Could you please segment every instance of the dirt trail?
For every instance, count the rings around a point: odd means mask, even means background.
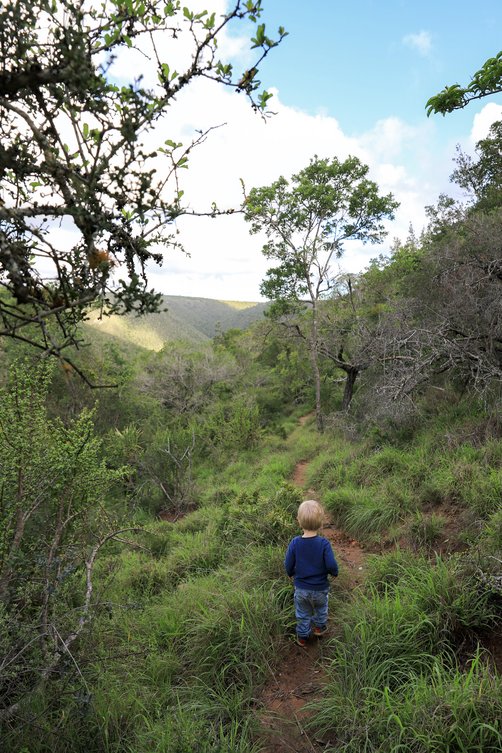
[[[260,719],[262,730],[263,753],[320,753],[325,749],[325,745],[321,740],[317,740],[303,728],[309,716],[306,705],[319,696],[326,681],[324,665],[327,643],[336,636],[336,622],[331,611],[331,621],[327,633],[322,640],[311,639],[306,648],[299,647],[292,641],[276,673],[263,690],[259,701],[263,708]],[[361,581],[364,570],[365,553],[358,542],[349,538],[328,519],[323,527],[323,535],[331,541],[340,569],[345,575],[345,581],[351,588]],[[311,489],[305,490],[308,461],[300,461],[296,466],[293,476],[293,482],[305,491],[305,498],[316,499],[316,492]],[[299,420],[302,426],[308,417]]]

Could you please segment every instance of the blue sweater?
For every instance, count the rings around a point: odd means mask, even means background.
[[[285,568],[288,576],[294,576],[294,583],[296,588],[317,591],[328,589],[328,573],[336,577],[338,573],[338,566],[330,542],[324,537],[317,535],[314,537],[304,538],[300,536],[295,537],[289,544],[285,558]]]

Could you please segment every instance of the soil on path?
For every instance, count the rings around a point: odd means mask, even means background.
[[[325,663],[329,642],[336,638],[336,616],[332,614],[327,634],[321,640],[311,639],[306,648],[298,647],[293,640],[275,674],[263,690],[259,701],[263,709],[260,716],[263,753],[320,753],[325,750],[325,742],[317,739],[304,728],[310,714],[306,706],[321,694],[326,680]],[[361,581],[364,569],[365,553],[358,542],[349,538],[328,519],[325,523],[322,534],[331,541],[341,571],[349,588],[353,588]],[[300,461],[296,466],[293,476],[294,483],[305,490],[308,461]],[[316,499],[316,492],[309,488],[305,493],[305,498]]]

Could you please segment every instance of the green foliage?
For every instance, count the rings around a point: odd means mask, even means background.
[[[322,160],[317,158],[312,159],[309,166],[292,177],[291,186],[283,176],[270,186],[252,189],[245,202],[245,218],[251,225],[252,234],[264,229],[269,240],[262,249],[265,255],[280,262],[279,266],[268,271],[268,280],[262,284],[262,293],[270,299],[296,302],[308,294],[312,301],[318,300],[324,290],[329,289],[330,265],[332,257],[341,255],[344,241],[348,239],[358,239],[364,242],[378,242],[385,236],[382,220],[391,216],[397,205],[391,195],[380,197],[375,183],[367,179],[368,168],[355,157],[350,157],[342,163],[336,158]]]
[[[417,511],[414,518],[410,524],[409,529],[409,534],[411,542],[414,546],[431,548],[436,544],[442,533],[447,520],[443,516],[432,513],[431,515],[425,515],[421,512]]]
[[[275,605],[267,588],[253,588],[249,591],[231,590],[207,595],[208,582],[187,584],[179,596],[182,610],[186,599],[191,602],[190,616],[184,626],[185,632],[180,640],[182,659],[189,673],[196,673],[197,678],[203,682],[220,685],[227,688],[236,687],[247,687],[249,692],[253,686],[265,677],[268,664],[274,660],[275,649],[274,642],[281,635],[284,617]]]
[[[162,547],[166,549],[159,558],[154,559],[150,556],[133,552],[123,553],[116,563],[117,571],[113,583],[109,588],[110,596],[118,603],[132,601],[138,604],[150,600],[152,596],[164,593],[175,588],[178,584],[194,576],[202,576],[214,570],[221,564],[225,554],[222,542],[216,535],[217,531],[214,526],[193,534],[187,533],[171,542],[164,542]]]
[[[467,561],[460,558],[447,561],[438,558],[432,569],[425,557],[414,557],[410,552],[399,551],[372,558],[369,563],[369,574],[365,590],[357,594],[353,603],[341,605],[342,634],[334,646],[329,682],[323,700],[316,702],[311,726],[337,740],[337,748],[348,753],[364,750],[380,753],[391,751],[442,751],[452,749],[471,752],[497,749],[501,739],[500,720],[500,684],[478,651],[464,670],[454,660],[454,651],[467,635],[496,621],[496,606],[487,589],[481,589]]]
[[[113,315],[101,318],[98,310],[91,311],[85,326],[86,335],[94,341],[100,334],[104,333],[121,344],[131,344],[154,351],[160,351],[167,343],[189,343],[196,347],[208,342],[210,338],[218,337],[233,329],[244,329],[262,319],[267,307],[267,303],[251,303],[220,301],[204,298],[162,295],[159,312],[138,318],[132,312],[123,316]]]
[[[502,205],[502,160],[501,156],[502,136],[502,121],[491,124],[488,136],[476,144],[477,159],[473,160],[459,149],[456,160],[457,167],[450,178],[472,196],[476,210],[490,211]]]
[[[349,533],[354,536],[358,537],[367,538],[372,534],[381,532],[389,528],[399,521],[403,519],[403,511],[400,504],[395,500],[389,500],[385,501],[366,494],[361,496],[355,504],[353,503],[349,510],[345,514],[343,518],[343,523]]]
[[[314,722],[319,731],[337,735],[337,749],[346,753],[359,753],[362,749],[370,753],[441,753],[454,750],[460,753],[496,753],[502,743],[500,724],[502,688],[499,678],[494,677],[482,660],[482,656],[477,655],[470,665],[469,672],[463,672],[438,659],[434,660],[424,674],[416,674],[397,689],[369,686],[357,697],[345,695],[345,687],[335,680],[329,687],[326,701],[317,710]]]
[[[379,197],[376,184],[367,179],[368,168],[355,157],[349,157],[342,164],[336,157],[331,160],[314,157],[307,167],[292,177],[291,188],[283,176],[269,187],[253,188],[246,200],[245,217],[251,224],[251,233],[264,228],[269,239],[263,250],[267,257],[284,261],[284,272],[281,277],[293,295],[285,294],[269,296],[275,298],[296,298],[308,292],[307,267],[308,251],[316,253],[327,252],[329,260],[334,250],[341,252],[341,243],[348,238],[356,238],[368,242],[378,242],[384,233],[381,221],[391,215],[397,205],[390,196]],[[287,238],[291,236],[291,226],[297,234],[305,236],[302,243],[294,253],[289,250]],[[308,227],[314,216],[315,229]]]
[[[246,198],[244,208],[245,218],[250,224],[250,233],[265,232],[267,241],[261,250],[266,257],[279,263],[270,269],[260,289],[263,295],[275,302],[268,314],[276,319],[287,319],[300,311],[306,296],[311,306],[311,315],[307,321],[290,321],[291,331],[307,344],[311,361],[316,400],[316,417],[319,430],[323,428],[319,363],[321,348],[318,332],[318,314],[319,302],[334,286],[332,267],[333,260],[342,255],[344,243],[348,240],[377,243],[385,237],[384,219],[391,218],[397,205],[391,194],[381,196],[375,183],[367,178],[368,168],[355,157],[350,156],[344,161],[313,158],[308,166],[292,177],[290,183],[282,176],[270,186],[252,189]],[[339,355],[336,363],[341,369],[346,365],[346,360]],[[331,350],[343,353],[343,346],[338,342]],[[301,323],[306,323],[307,335],[302,330]]]
[[[258,407],[248,400],[234,400],[227,405],[219,404],[215,406],[212,413],[208,418],[208,422],[205,429],[211,443],[221,451],[236,451],[249,449],[257,443],[260,435],[260,416]]]
[[[244,546],[248,543],[287,543],[292,536],[296,534],[298,530],[295,518],[298,507],[301,501],[301,495],[295,487],[285,485],[277,491],[271,499],[260,498],[258,493],[249,494],[244,492],[234,502],[227,506],[225,515],[220,522],[220,535],[229,542]]]
[[[330,680],[311,720],[337,750],[422,753],[446,750],[479,753],[500,748],[500,686],[477,643],[500,624],[500,586],[502,446],[494,383],[481,402],[455,372],[414,394],[418,411],[412,416],[384,412],[377,364],[365,371],[354,412],[331,418],[323,435],[317,433],[312,419],[297,421],[313,398],[308,383],[308,352],[301,338],[292,341],[283,326],[270,323],[250,331],[221,333],[211,347],[172,343],[157,355],[119,350],[107,356],[105,340],[101,360],[107,376],[118,369],[120,390],[106,395],[96,412],[105,440],[102,446],[96,439],[89,411],[69,421],[92,401],[62,374],[52,381],[49,416],[37,394],[25,401],[22,377],[16,379],[21,403],[32,411],[15,414],[15,400],[0,402],[0,411],[8,425],[0,452],[2,474],[11,465],[18,435],[33,469],[26,474],[29,495],[45,494],[50,513],[35,512],[11,571],[20,574],[9,596],[18,613],[0,608],[0,656],[7,656],[0,702],[24,700],[18,715],[2,721],[2,743],[7,753],[123,753],[242,752],[255,749],[259,689],[286,655],[285,636],[293,629],[292,589],[283,572],[284,546],[298,531],[295,517],[303,493],[289,483],[299,461],[310,461],[302,486],[314,489],[340,527],[376,552],[396,541],[417,551],[398,550],[369,557],[358,576],[366,579],[349,597],[350,572],[341,556],[341,580],[333,590],[331,615],[336,641],[323,643],[322,652]],[[44,667],[43,644],[33,639],[33,621],[42,612],[47,570],[36,558],[35,540],[45,557],[63,487],[53,473],[62,469],[65,490],[72,490],[71,460],[79,473],[71,503],[81,516],[67,524],[69,552],[62,557],[76,567],[54,583],[52,619],[63,639],[82,613],[82,562],[100,535],[122,511],[145,526],[133,542],[111,540],[93,569],[92,629],[82,631],[51,681],[37,684],[36,668]],[[430,287],[431,259],[440,242],[429,237],[423,245],[412,239],[387,263],[374,264],[338,301],[321,301],[325,337],[331,323],[344,329],[344,348],[361,347],[361,325],[376,336],[401,317],[397,304],[406,306],[417,280]],[[338,405],[337,372],[322,362],[326,405]],[[361,414],[364,394],[382,411],[378,420]],[[180,514],[173,524],[153,517],[165,507]],[[10,500],[17,492],[15,472],[6,475]],[[458,275],[470,264],[466,245],[459,257]],[[312,316],[298,311],[294,322],[305,329]],[[458,236],[445,223],[441,244]],[[50,380],[42,370],[37,378],[45,390]],[[483,300],[482,275],[474,286]],[[434,550],[463,553],[433,557]],[[490,235],[483,219],[484,249]],[[358,312],[355,323],[349,314],[353,302]],[[13,542],[10,524],[3,540]],[[58,402],[66,383],[69,396]],[[473,258],[484,259],[473,244]],[[468,242],[475,241],[473,221]],[[39,483],[51,473],[52,484]],[[489,227],[497,225],[495,209]]]
[[[74,1],[65,3],[65,23],[62,29],[59,3],[45,0],[5,2],[0,10],[0,39],[4,66],[0,81],[0,115],[3,123],[2,178],[7,198],[0,209],[3,240],[0,307],[5,333],[59,356],[61,346],[78,345],[78,323],[86,319],[89,304],[97,302],[106,313],[150,313],[160,310],[161,296],[149,289],[145,270],[148,262],[162,263],[159,245],[180,246],[171,224],[185,209],[180,179],[193,149],[208,135],[201,133],[185,146],[167,137],[156,143],[155,128],[182,89],[202,75],[221,85],[246,94],[254,110],[265,111],[271,94],[259,89],[258,66],[287,34],[282,26],[274,40],[260,23],[261,3],[235,3],[216,23],[214,14],[193,11],[178,2],[154,1],[150,3],[113,0],[108,4],[88,7]],[[251,22],[255,31],[250,40],[254,59],[250,68],[240,74],[218,56],[218,40],[234,22]],[[148,88],[134,74],[120,86],[111,68],[118,55],[129,60],[130,50],[140,49],[145,38],[154,50]],[[164,45],[172,30],[186,45],[187,56],[182,70],[174,71],[165,57],[172,53],[172,45]],[[74,225],[78,237],[70,250],[52,239],[52,231],[64,217]],[[49,271],[42,279],[33,265],[33,257],[43,257]],[[167,172],[162,178],[156,174],[158,161],[164,159]],[[24,327],[22,336],[17,332],[20,320]],[[53,332],[45,324],[49,319],[53,321]],[[45,20],[41,31],[38,21],[42,16]]]
[[[472,100],[482,98],[502,91],[502,50],[494,58],[489,58],[473,76],[470,84],[466,87],[456,84],[445,87],[443,91],[430,98],[426,104],[427,115],[440,113],[444,115],[454,110],[463,108]]]
[[[62,658],[90,620],[93,605],[91,584],[94,561],[101,548],[113,535],[114,514],[105,508],[109,487],[122,476],[122,471],[109,471],[100,457],[100,442],[94,434],[92,414],[85,411],[66,427],[59,419],[48,419],[45,403],[49,387],[50,371],[44,362],[35,367],[25,362],[12,366],[9,388],[2,390],[0,397],[0,486],[2,493],[0,512],[0,596],[3,607],[2,618],[7,627],[2,662],[11,668],[0,684],[0,698],[5,708],[41,692],[48,679],[57,672]]]
[[[130,753],[191,753],[196,750],[202,753],[259,753],[261,746],[252,740],[253,726],[250,720],[238,718],[227,721],[229,713],[226,707],[221,708],[211,697],[207,691],[204,697],[201,690],[201,697],[187,706],[173,706],[166,718],[159,722],[148,725],[148,729],[136,740],[133,749],[129,748]],[[208,709],[217,720],[207,722]],[[234,713],[240,717],[240,708],[237,703],[237,709]],[[217,717],[223,717],[226,721],[219,721]]]

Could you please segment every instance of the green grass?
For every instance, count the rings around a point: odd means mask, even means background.
[[[340,634],[331,647],[330,678],[322,699],[316,703],[312,724],[317,733],[329,740],[336,739],[336,746],[328,747],[330,751],[386,753],[404,750],[410,753],[457,751],[464,753],[481,753],[498,750],[501,742],[502,680],[494,676],[482,652],[478,648],[462,667],[456,659],[458,646],[475,645],[478,632],[493,626],[500,620],[500,605],[487,586],[480,583],[467,555],[446,560],[438,558],[433,568],[426,557],[398,550],[387,555],[370,558],[365,588],[357,593],[354,601],[339,605]]]
[[[441,537],[447,521],[445,517],[434,513],[425,516],[421,511],[416,511],[415,515],[409,525],[409,537],[411,544],[417,547],[424,547],[431,550]]]
[[[316,707],[313,723],[318,733],[330,739],[336,738],[336,744],[325,749],[333,753],[438,753],[496,753],[502,747],[502,682],[489,671],[480,654],[476,654],[466,672],[438,658],[432,661],[426,671],[409,675],[406,681],[397,687],[367,685],[356,695],[346,692],[345,686],[335,677],[328,686],[324,701]]]
[[[297,461],[310,460],[305,486],[315,489],[338,524],[360,541],[378,543],[390,530],[411,543],[416,552],[400,549],[368,559],[365,582],[351,597],[346,586],[337,582],[332,592],[331,613],[337,638],[323,648],[329,679],[323,696],[316,704],[311,723],[333,753],[493,753],[501,748],[501,681],[494,676],[477,644],[480,635],[501,623],[501,597],[494,584],[502,545],[501,481],[502,443],[494,438],[486,446],[469,444],[461,430],[469,410],[464,407],[450,410],[448,419],[435,416],[404,443],[387,441],[378,445],[366,438],[354,443],[328,432],[319,436],[312,425],[299,428],[296,414],[283,423],[290,436],[267,435],[252,449],[215,458],[194,468],[197,509],[174,524],[152,520],[144,513],[145,532],[137,539],[142,548],[133,550],[114,542],[95,570],[95,592],[100,603],[91,633],[82,636],[74,655],[84,678],[67,668],[51,693],[24,712],[38,724],[2,738],[6,753],[188,753],[256,753],[256,701],[262,685],[284,658],[287,639],[294,625],[291,585],[282,572],[285,545],[298,531],[294,516],[304,493],[289,483]],[[432,555],[451,514],[470,522],[472,528],[463,532],[465,552],[445,558]]]

